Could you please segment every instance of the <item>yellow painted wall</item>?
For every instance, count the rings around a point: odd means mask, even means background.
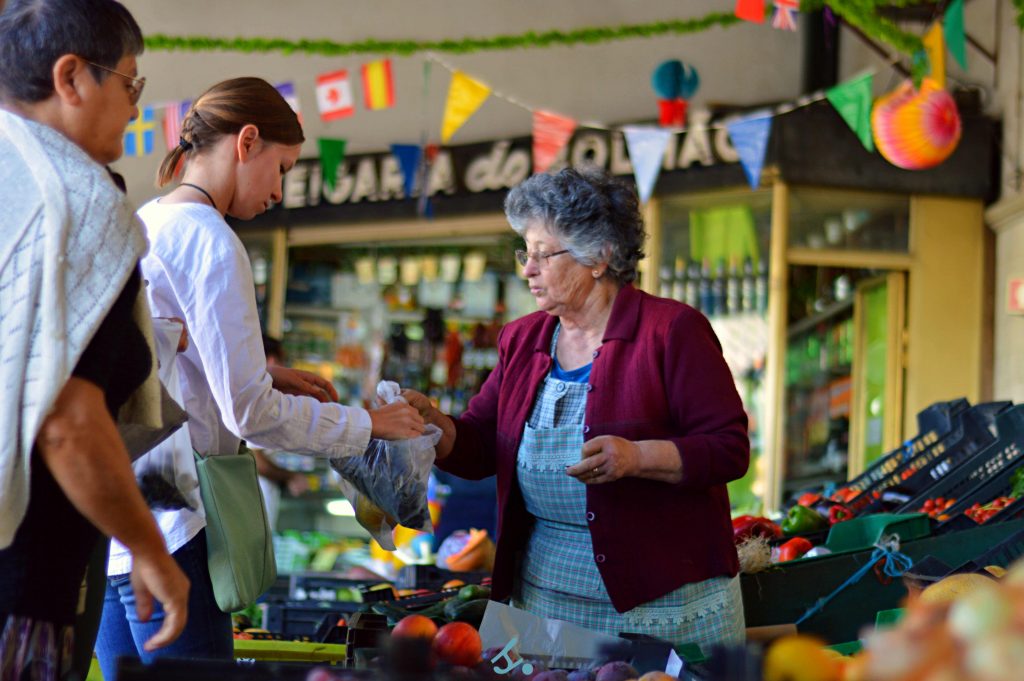
[[[983,204],[977,200],[914,196],[911,201],[911,247],[913,259],[908,287],[908,345],[906,367],[904,435],[917,433],[916,414],[935,401],[966,397],[973,403],[979,400],[982,376],[982,363],[992,360],[982,356],[984,335],[983,304],[985,273],[984,262],[984,229]]]

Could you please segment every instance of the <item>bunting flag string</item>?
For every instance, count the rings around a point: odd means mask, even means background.
[[[533,114],[533,164],[535,173],[543,173],[549,169],[562,150],[566,146],[577,126],[576,121],[568,117],[542,110],[535,110]]]
[[[336,185],[338,169],[344,158],[347,140],[341,139],[320,138],[317,140],[319,150],[323,184],[333,191]]]
[[[130,123],[125,130],[123,139],[124,145],[124,156],[142,156],[154,153],[156,124],[154,120],[154,107],[147,106],[141,109],[139,116]]]
[[[763,23],[765,16],[765,4],[764,0],[736,0],[736,4],[734,12],[736,17],[745,21],[756,23]]]
[[[461,71],[453,71],[443,118],[441,134],[442,143],[447,144],[456,131],[469,119],[490,95],[491,89],[479,81],[467,75]]]
[[[963,70],[967,70],[966,47],[966,37],[964,25],[964,7],[963,0],[955,0],[947,8],[943,18],[943,29],[945,41],[951,53]],[[1022,4],[1018,22],[1024,29],[1024,5]]]
[[[386,59],[367,63],[362,66],[362,74],[365,105],[368,110],[379,110],[393,107],[395,103],[394,84],[390,59]]]
[[[795,100],[781,104],[771,109],[772,115],[781,115],[826,99],[826,91],[817,91],[800,97]],[[531,113],[542,109],[525,103],[522,100],[474,79],[488,89],[489,95],[513,105]],[[622,126],[611,125],[592,120],[576,120],[577,127],[606,131],[622,131]],[[459,73],[466,75],[459,68],[434,54],[428,54],[427,58],[452,73]],[[680,126],[663,126],[665,130],[677,134],[684,134],[690,130],[690,125]],[[726,129],[728,119],[719,122],[701,127],[710,131]],[[887,63],[884,68],[890,68],[898,62],[898,58]],[[873,70],[866,72],[873,75],[877,71]]]
[[[274,86],[297,115],[300,124],[303,123],[300,104],[293,82],[284,82]]]
[[[799,10],[799,0],[774,0],[774,12],[772,22],[772,27],[776,29],[787,30],[794,32],[798,30],[797,19],[797,14]]]
[[[872,90],[874,72],[870,71],[831,88],[826,92],[826,96],[852,131],[856,134],[863,145],[869,151],[874,151],[874,145],[871,128]]]
[[[422,156],[422,149],[419,145],[403,144],[392,144],[391,149],[392,153],[397,159],[404,178],[404,193],[405,197],[409,197],[413,196]]]
[[[751,188],[757,189],[759,185],[772,124],[772,116],[770,111],[762,111],[728,123],[727,127],[731,141],[739,156],[741,164],[747,176]]]
[[[355,111],[351,85],[347,69],[344,69],[319,75],[316,80],[316,96],[321,118],[324,122],[340,119],[353,115]]]
[[[665,150],[674,133],[664,128],[652,126],[625,126],[622,130],[627,146],[630,160],[633,166],[639,198],[642,203],[647,203],[652,194],[654,185],[660,172]]]
[[[945,44],[942,25],[936,21],[923,37],[923,41],[929,65],[929,76],[941,87],[945,87],[946,80],[945,69]]]
[[[163,131],[167,152],[178,146],[181,135],[182,124],[191,106],[191,100],[183,100],[165,104],[162,108],[164,109]]]

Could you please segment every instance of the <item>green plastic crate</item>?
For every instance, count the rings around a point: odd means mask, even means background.
[[[877,544],[883,536],[895,534],[899,536],[901,543],[929,536],[931,529],[931,520],[926,514],[918,513],[908,514],[874,514],[835,524],[831,528],[825,545],[833,554],[838,553],[863,550],[871,548]]]
[[[754,574],[741,574],[741,581],[746,627],[756,627],[794,623],[816,600],[829,594],[866,564],[872,563],[872,549],[850,552],[779,564],[770,569]],[[901,579],[883,579],[870,570],[860,581],[842,592],[820,612],[799,626],[799,632],[818,635],[828,641],[843,642],[857,640],[864,627],[875,623],[879,611],[898,608],[908,592]],[[993,525],[986,524],[951,535],[930,536],[902,543],[900,551],[916,562],[929,555],[949,565],[961,565],[1024,530],[1024,518]]]
[[[894,626],[902,619],[905,614],[905,608],[897,608],[893,609],[881,610],[877,612],[875,624],[876,628],[886,628]]]
[[[689,665],[701,664],[707,661],[706,657],[698,644],[688,643],[675,646],[676,653]]]
[[[844,656],[850,656],[862,651],[862,643],[858,640],[827,646],[827,648],[836,652]]]

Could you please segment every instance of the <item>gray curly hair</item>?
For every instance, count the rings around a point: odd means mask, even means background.
[[[620,286],[637,280],[637,264],[644,256],[643,248],[646,235],[635,191],[598,168],[578,169],[569,168],[554,174],[539,174],[532,176],[510,191],[504,202],[506,216],[513,230],[522,237],[529,223],[539,221],[560,240],[576,261],[588,267],[604,262],[608,264],[607,272]]]

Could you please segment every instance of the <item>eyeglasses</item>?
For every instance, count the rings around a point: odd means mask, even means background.
[[[140,99],[146,82],[146,77],[138,78],[128,75],[94,62],[85,59],[86,63],[106,71],[120,76],[130,81],[128,86],[130,98],[130,102],[133,106],[138,104]]]
[[[526,251],[518,248],[515,252],[515,256],[520,265],[525,267],[530,260],[534,260],[539,266],[545,266],[550,258],[563,254],[570,253],[568,249],[563,250],[548,254],[539,252],[530,254]]]

